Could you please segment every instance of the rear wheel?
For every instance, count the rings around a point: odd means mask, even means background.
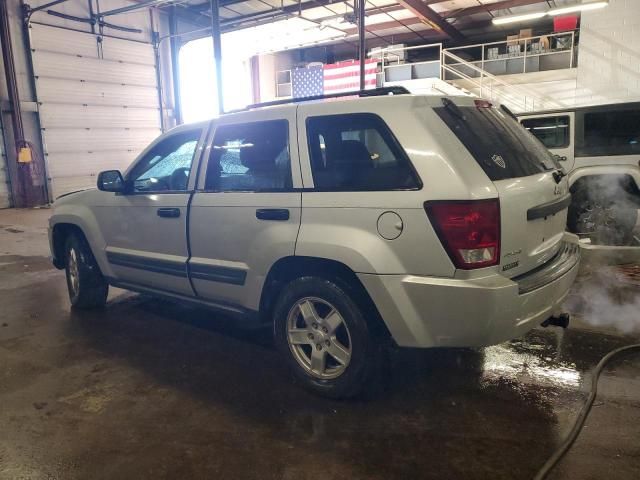
[[[591,242],[598,245],[630,245],[633,241],[633,231],[637,221],[638,207],[628,196],[625,192],[621,192],[619,197],[613,199],[600,196],[589,195],[585,190],[579,190],[573,194],[573,201],[568,213],[568,227],[573,233],[590,238]]]
[[[108,284],[104,278],[85,239],[78,234],[71,234],[67,239],[65,246],[65,269],[69,296],[72,308],[83,309],[99,308],[105,305],[108,293]]]
[[[376,347],[361,308],[341,286],[333,281],[316,277],[303,277],[293,281],[284,288],[274,310],[274,334],[278,348],[284,356],[295,377],[306,387],[322,395],[334,398],[350,397],[359,393],[374,370],[377,363]]]

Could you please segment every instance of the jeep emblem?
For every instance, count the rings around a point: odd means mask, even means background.
[[[506,169],[506,163],[504,159],[500,155],[496,154],[491,157],[491,158],[494,163],[498,166],[504,169],[505,167]]]

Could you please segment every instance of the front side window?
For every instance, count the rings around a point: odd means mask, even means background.
[[[576,150],[577,155],[582,156],[632,155],[640,153],[640,110],[620,110],[616,111],[585,113],[583,122],[584,128],[583,138]]]
[[[178,133],[169,136],[158,143],[135,165],[128,177],[132,183],[134,191],[141,192],[187,191],[188,180],[194,155],[198,141],[201,135],[201,130],[197,129]]]
[[[290,162],[288,132],[288,123],[285,119],[242,124],[224,125],[217,127],[212,145],[205,183],[205,190],[212,191],[282,191],[292,189]]]
[[[412,189],[420,188],[420,182],[405,153],[385,123],[375,114],[344,114],[325,116],[311,117],[307,119],[307,134],[315,189],[346,191],[378,191]]]
[[[570,139],[569,116],[558,116],[556,117],[548,117],[524,119],[521,123],[528,130],[544,144],[549,149],[569,147]]]

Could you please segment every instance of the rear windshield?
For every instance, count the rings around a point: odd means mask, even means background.
[[[464,145],[475,159],[490,179],[494,181],[512,178],[529,176],[558,168],[550,152],[531,134],[506,112],[494,107],[457,106],[445,98],[444,106],[435,108],[436,112]]]

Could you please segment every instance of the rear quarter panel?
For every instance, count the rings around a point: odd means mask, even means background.
[[[431,225],[424,209],[424,201],[431,200],[496,198],[497,191],[470,155],[432,110],[433,105],[442,105],[440,99],[421,96],[396,96],[367,98],[349,101],[302,104],[298,111],[298,124],[301,167],[304,186],[302,223],[296,247],[296,255],[319,256],[342,262],[358,273],[396,274],[403,273],[441,277],[453,277],[455,269]],[[343,114],[347,113],[375,113],[385,121],[408,155],[422,182],[421,190],[372,192],[314,192],[305,126],[306,118],[313,116]],[[401,235],[395,240],[386,240],[378,232],[377,222],[380,216],[389,210],[401,216],[403,227]]]

